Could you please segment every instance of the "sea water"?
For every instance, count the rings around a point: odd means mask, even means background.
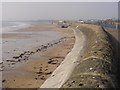
[[[12,31],[21,29],[22,28],[26,28],[32,25],[32,23],[28,22],[14,21],[4,21],[0,22],[0,62],[2,62],[2,58],[1,60],[2,54],[2,43],[3,45],[2,40],[3,42],[2,37],[2,33],[7,33]]]
[[[11,37],[8,36],[7,38],[2,38],[2,60],[6,61],[7,60],[12,60],[14,56],[18,56],[22,53],[26,51],[34,51],[34,49],[37,50],[35,49],[42,46],[40,45],[47,45],[48,43],[55,42],[61,38],[62,37],[60,33],[59,32],[51,31],[47,30],[49,31],[36,32],[32,31],[34,32],[30,31],[32,32],[22,32],[16,31],[20,28],[26,28],[38,22],[29,23],[28,21],[28,23],[18,22],[5,22],[1,25],[3,25],[3,30],[4,30],[3,32],[8,34],[6,35],[12,34],[13,36],[14,37],[9,36]],[[19,30],[24,30],[25,29],[21,29]]]
[[[22,22],[18,21],[20,22],[16,21],[3,21],[2,24],[2,28],[1,26],[2,33],[10,32],[16,30],[23,28],[29,27],[29,26],[33,24],[29,22],[24,22],[20,21]]]

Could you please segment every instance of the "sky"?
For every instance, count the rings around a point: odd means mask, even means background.
[[[113,18],[117,18],[118,16],[118,3],[116,2],[2,2],[2,19],[5,20],[45,20],[43,19],[47,20],[56,19],[54,20],[63,19],[71,20],[86,19],[102,19]]]
[[[120,0],[1,0],[1,2],[116,2],[120,1]]]

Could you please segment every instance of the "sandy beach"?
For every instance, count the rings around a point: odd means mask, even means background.
[[[99,1],[97,2],[89,2],[85,1],[75,2],[66,0],[57,2],[50,1],[48,2],[43,2],[27,0],[16,2],[10,2],[2,0],[0,4],[1,17],[0,22],[0,52],[1,56],[0,63],[0,90],[18,90],[16,89],[25,90],[31,90],[54,89],[66,90],[69,89],[89,89],[93,90],[94,89],[106,90],[107,89],[120,90],[120,56],[120,41],[119,36],[120,30],[120,17],[119,17],[120,2],[107,2],[107,0],[104,2]]]
[[[59,27],[55,24],[38,24],[31,27],[27,28],[23,30],[19,30],[9,33],[3,34],[3,36],[2,38],[9,41],[8,39],[14,39],[18,40],[18,39],[22,41],[23,40],[24,42],[23,46],[22,50],[14,50],[15,46],[14,47],[14,49],[12,46],[7,48],[10,48],[14,51],[12,52],[6,52],[9,53],[8,56],[4,56],[3,60],[4,64],[2,73],[3,77],[3,87],[6,88],[37,88],[41,86],[44,82],[52,73],[60,64],[64,59],[66,55],[70,52],[73,47],[75,40],[74,34],[72,30],[73,29],[65,28],[61,28]],[[43,40],[40,37],[39,39],[39,35],[41,35],[41,31],[43,33],[53,32],[51,34],[51,39],[45,42],[45,44],[40,45],[40,43],[39,42]],[[31,39],[30,44],[31,42],[34,44],[32,48],[31,45],[30,45],[26,47],[24,45],[25,44],[29,43],[24,41],[26,39],[30,39],[29,38]],[[13,57],[9,60],[6,60],[6,58],[10,57],[11,56]],[[35,44],[34,40],[38,40]],[[14,45],[19,45],[20,43],[18,43]],[[3,43],[7,43],[9,42],[5,42]],[[53,35],[54,37],[54,38],[52,37]],[[27,48],[27,50],[25,49],[26,48]],[[22,46],[22,42],[21,44]],[[19,58],[18,56],[19,54]],[[4,50],[4,47],[3,48]]]
[[[83,60],[87,61],[86,60],[90,53],[88,52],[89,54],[84,55],[85,52],[90,49],[90,50],[92,49],[88,48],[93,46],[88,44],[90,44],[99,43],[93,41],[96,40],[96,35],[103,37],[105,37],[101,35],[105,35],[104,31],[100,31],[103,29],[96,26],[92,26],[88,25],[88,26],[96,28],[95,30],[91,31],[90,31],[85,27],[86,31],[85,29],[81,27],[80,29],[76,27],[77,28],[70,28],[72,27],[66,28],[61,28],[56,24],[38,24],[31,27],[25,29],[19,30],[9,33],[7,33],[3,34],[3,39],[7,40],[7,42],[5,40],[4,43],[12,42],[7,39],[16,39],[16,43],[15,45],[21,46],[22,44],[25,46],[23,46],[18,50],[14,49],[14,46],[9,47],[5,48],[5,50],[12,49],[12,52],[7,52],[10,56],[6,56],[7,54],[3,55],[3,74],[2,72],[3,78],[2,82],[4,88],[34,88],[32,89],[39,88],[57,88],[64,87],[72,76],[77,75],[76,73],[80,72],[81,69],[84,73],[87,70],[83,70],[84,68],[79,69],[82,65],[91,69],[88,64],[87,66],[83,64],[80,65],[82,59]],[[115,39],[118,40],[118,31],[109,28],[105,28],[106,31],[111,34],[114,38],[113,39],[110,35],[110,39],[112,43],[115,50],[114,51],[116,59],[118,58],[118,52],[116,52],[118,48],[116,48],[117,42],[115,42]],[[17,43],[17,39],[24,43]],[[10,57],[12,55],[12,59],[5,59]],[[41,36],[45,36],[46,37],[41,39]],[[101,69],[100,73],[105,71]],[[102,57],[101,55],[99,56],[98,54],[98,58]],[[90,41],[92,41],[95,43],[90,43]],[[28,44],[30,45],[26,47],[27,43]],[[90,47],[86,48],[86,46],[87,45]],[[89,35],[85,35],[88,33],[89,31]],[[87,38],[89,38],[89,41],[87,41]],[[104,46],[102,42],[101,46]],[[102,38],[106,41],[107,39]],[[2,50],[5,52],[7,51]],[[96,82],[95,84],[92,85],[96,85]],[[106,45],[105,48],[107,48]],[[92,37],[90,36],[93,35]],[[44,41],[46,42],[41,42]]]

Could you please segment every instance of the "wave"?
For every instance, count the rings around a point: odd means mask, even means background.
[[[12,22],[8,21],[10,22],[2,22],[2,27],[0,29],[2,32],[3,33],[10,32],[16,30],[20,30],[18,29],[25,28],[31,26],[31,24],[26,22]]]

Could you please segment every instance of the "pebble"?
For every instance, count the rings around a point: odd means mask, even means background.
[[[96,77],[91,77],[94,79]]]
[[[71,84],[68,84],[68,87],[71,87]]]
[[[72,83],[75,83],[75,81],[72,81]]]
[[[82,82],[81,84],[80,82],[79,86],[83,86]]]
[[[52,77],[54,76],[56,75],[52,75]]]
[[[90,68],[91,71],[93,68]]]
[[[45,69],[46,72],[48,69]]]
[[[37,80],[39,78],[34,78]]]
[[[43,76],[39,79],[45,80],[44,76]]]

